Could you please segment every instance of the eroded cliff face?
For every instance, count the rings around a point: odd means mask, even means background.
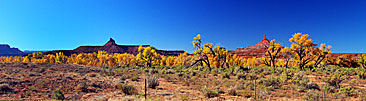
[[[118,53],[127,53],[136,55],[140,52],[138,52],[138,47],[141,45],[119,45],[114,42],[116,41],[111,38],[110,39],[107,43],[102,46],[81,46],[73,50],[57,50],[44,53],[47,54],[54,54],[59,52],[63,52],[65,56],[66,55],[70,56],[71,54],[84,53],[91,53],[101,51],[105,51],[109,54]],[[162,55],[169,56],[177,56],[181,53],[184,53],[184,51],[180,50],[173,51],[167,50],[157,50],[158,53]],[[151,45],[142,45],[143,47],[147,47]]]

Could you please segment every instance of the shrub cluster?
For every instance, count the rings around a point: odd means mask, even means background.
[[[123,93],[127,95],[130,95],[137,94],[137,90],[134,86],[129,84],[127,82],[118,86],[118,89],[122,90]]]
[[[159,87],[159,81],[157,76],[151,76],[153,77],[149,77],[147,80],[149,89],[150,88],[151,88],[155,89],[158,85]]]

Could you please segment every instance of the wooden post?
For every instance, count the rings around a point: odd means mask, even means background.
[[[145,101],[146,101],[147,97],[147,79],[145,77]]]

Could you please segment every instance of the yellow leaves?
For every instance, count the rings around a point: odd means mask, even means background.
[[[142,45],[141,44],[138,49],[138,51],[144,50],[143,49]]]
[[[61,52],[57,53],[56,52],[55,62],[58,63],[66,63],[67,61],[67,57]]]
[[[294,42],[294,39],[292,38],[289,39],[290,42]]]
[[[210,48],[206,48],[206,46],[203,50],[203,53],[211,54],[211,52]]]
[[[195,41],[192,41],[193,47],[198,48],[196,49],[201,49],[200,44],[201,46],[201,37],[199,33],[195,38],[194,36]]]
[[[199,33],[196,37],[193,38],[196,40],[201,40],[201,37]]]
[[[285,47],[281,49],[281,53],[287,53],[291,51],[289,47]]]
[[[275,39],[274,39],[270,41],[270,44],[273,45],[275,44]]]
[[[193,47],[198,46],[198,42],[196,41],[192,41]]]
[[[148,47],[144,47],[138,50],[140,51],[138,55],[136,56],[138,60],[142,60],[146,62],[147,64],[147,65],[151,66],[152,63],[156,64],[161,63],[156,61],[160,60],[160,56],[157,53],[154,47],[150,46]]]
[[[206,48],[212,48],[212,43],[205,43],[204,46]]]

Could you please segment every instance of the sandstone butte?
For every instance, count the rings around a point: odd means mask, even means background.
[[[270,40],[267,39],[265,35],[264,34],[264,38],[259,42],[255,45],[253,46],[245,47],[241,47],[236,49],[232,51],[228,51],[232,54],[235,54],[244,58],[259,57],[263,57],[265,54],[266,50],[266,46],[269,46],[270,44]]]
[[[228,51],[232,54],[235,54],[241,57],[245,58],[260,57],[264,57],[265,55],[266,50],[266,46],[269,46],[270,44],[270,40],[267,39],[265,35],[264,34],[264,38],[259,42],[255,45],[253,46],[245,47],[241,47],[236,49],[232,51]],[[366,54],[364,53],[331,53],[330,56],[333,57],[338,57],[347,55],[353,57],[351,58],[356,58],[360,56],[362,55],[360,54]]]
[[[115,39],[114,41],[111,37],[110,39],[107,43],[102,46],[81,46],[75,49],[71,50],[56,50],[43,53],[46,54],[55,54],[63,51],[64,55],[69,56],[72,54],[85,53],[91,53],[101,51],[105,51],[109,54],[118,53],[127,53],[131,54],[136,55],[140,52],[138,52],[138,47],[141,45],[119,45],[115,43]],[[177,56],[185,52],[182,50],[156,50],[158,54],[164,55],[167,56]],[[143,47],[147,47],[151,45],[142,45]]]

